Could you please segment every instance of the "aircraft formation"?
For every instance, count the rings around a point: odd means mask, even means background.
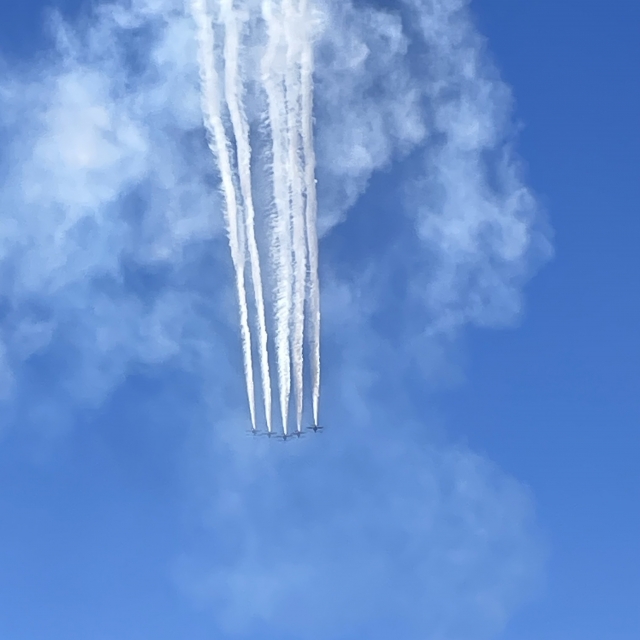
[[[248,430],[248,434],[257,437],[266,437],[270,439],[279,440],[285,442],[291,439],[305,437],[307,433],[311,432],[316,433],[324,431],[324,426],[313,424],[306,429],[298,429],[295,431],[287,433],[277,433],[273,431],[260,431],[257,429],[252,428]]]
[[[312,0],[267,0],[239,3],[232,0],[189,0],[196,30],[204,130],[220,183],[221,207],[231,255],[238,306],[238,325],[251,429],[257,431],[256,407],[261,398],[267,433],[273,433],[273,400],[277,399],[283,435],[287,435],[290,411],[298,434],[302,432],[305,398],[309,396],[314,424],[318,423],[320,392],[320,286],[318,272],[318,202],[313,120],[315,15]],[[308,371],[309,392],[305,394],[305,367]],[[266,187],[257,198],[256,182]]]

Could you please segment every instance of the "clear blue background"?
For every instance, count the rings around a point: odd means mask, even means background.
[[[640,89],[636,70],[640,54],[640,4],[627,0],[584,2],[475,0],[474,11],[494,57],[517,102],[516,118],[523,124],[518,149],[527,164],[529,182],[540,197],[553,226],[556,257],[526,287],[526,309],[520,326],[507,331],[470,330],[464,343],[466,382],[437,396],[452,437],[466,441],[532,489],[550,552],[547,580],[538,599],[515,616],[503,637],[509,640],[636,640],[640,635],[640,390],[640,125]],[[0,637],[6,640],[140,638],[206,638],[208,619],[175,597],[165,561],[179,550],[189,523],[174,518],[183,495],[174,452],[180,441],[180,407],[190,393],[189,379],[141,377],[131,379],[101,412],[99,424],[76,424],[73,438],[54,437],[44,443],[39,435],[12,432],[0,443]],[[0,51],[11,61],[30,56],[42,43],[40,2],[4,3],[0,9]],[[165,416],[151,434],[145,415]],[[78,3],[61,3],[65,10],[75,12]]]
[[[468,384],[456,393],[454,424],[464,424],[468,440],[533,488],[552,549],[546,596],[515,620],[507,638],[632,639],[640,634],[640,391],[640,175],[640,94],[636,62],[640,57],[640,5],[631,1],[570,3],[542,1],[533,3],[481,0],[475,3],[481,31],[485,34],[505,80],[514,88],[518,117],[524,126],[518,147],[528,164],[530,181],[541,196],[554,228],[556,258],[532,280],[526,291],[527,307],[523,323],[515,332],[475,332],[468,341]]]

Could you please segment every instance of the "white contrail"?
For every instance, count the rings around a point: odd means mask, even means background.
[[[238,24],[238,18],[235,14],[232,0],[221,0],[221,9],[225,32],[224,56],[225,68],[225,93],[236,144],[240,187],[244,204],[246,236],[257,315],[258,343],[267,431],[271,432],[271,385],[269,368],[265,309],[260,262],[255,232],[255,214],[252,191],[251,168],[251,152],[248,123],[242,102],[244,91],[240,70],[240,34]]]
[[[275,306],[275,326],[276,358],[279,380],[280,402],[283,430],[286,435],[288,426],[288,409],[291,383],[289,334],[291,313],[292,289],[291,245],[285,145],[286,124],[284,92],[283,88],[281,44],[282,33],[280,24],[281,16],[275,14],[272,0],[262,0],[262,14],[267,26],[268,43],[261,64],[262,81],[267,96],[268,110],[267,118],[271,129],[273,178],[275,213],[273,259],[276,277]]]
[[[299,433],[302,426],[303,394],[303,353],[304,331],[304,311],[307,263],[306,257],[307,251],[305,244],[305,225],[303,208],[302,175],[301,157],[299,152],[300,126],[300,78],[299,13],[291,0],[283,0],[283,20],[285,32],[286,55],[285,90],[287,129],[288,159],[287,166],[288,180],[291,197],[290,204],[290,213],[293,255],[293,287],[292,338],[291,343],[296,405],[296,425]]]
[[[225,203],[225,220],[227,228],[232,259],[236,275],[236,283],[240,314],[240,325],[246,383],[252,427],[256,429],[255,416],[255,399],[251,345],[251,338],[248,320],[248,312],[244,278],[245,257],[245,240],[238,214],[238,206],[233,176],[230,149],[221,113],[221,101],[219,80],[215,65],[214,34],[211,18],[208,13],[205,0],[192,0],[191,5],[194,18],[197,27],[198,53],[201,81],[201,97],[205,126],[209,134],[209,147],[217,160],[220,172]]]
[[[306,197],[305,210],[305,217],[309,270],[309,293],[311,372],[313,417],[314,425],[318,424],[319,399],[320,395],[320,305],[318,267],[317,202],[315,171],[315,154],[313,140],[313,44],[311,34],[311,19],[308,0],[301,0],[302,25],[306,32],[302,39],[301,66],[302,141],[304,160],[304,181]]]

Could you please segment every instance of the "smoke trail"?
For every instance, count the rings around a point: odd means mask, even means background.
[[[305,290],[308,282],[307,308],[309,316],[310,361],[314,424],[318,425],[320,366],[319,343],[320,320],[318,275],[317,204],[313,139],[313,54],[311,38],[309,0],[261,0],[262,19],[266,27],[266,44],[260,60],[260,76],[267,103],[266,122],[270,130],[271,146],[272,209],[269,217],[270,235],[270,255],[274,284],[275,353],[283,433],[287,434],[293,368],[293,383],[296,406],[296,428],[301,431],[304,391]],[[241,66],[241,18],[233,0],[218,0],[218,23],[224,27],[225,35],[222,57],[224,68],[224,94],[237,151],[233,158],[221,111],[223,98],[216,69],[215,34],[204,0],[192,0],[192,11],[197,25],[204,120],[209,136],[209,145],[219,165],[225,202],[225,216],[236,280],[240,310],[241,335],[252,425],[255,430],[255,397],[251,343],[244,269],[248,252],[257,316],[258,346],[267,430],[272,432],[271,387],[266,318],[261,266],[256,237],[255,212],[252,190],[252,155],[249,124],[243,101],[245,89]],[[236,180],[239,184],[239,195],[236,191]]]
[[[309,268],[309,294],[311,373],[313,416],[314,425],[318,425],[318,418],[320,387],[320,308],[318,266],[318,244],[316,223],[317,217],[317,201],[315,171],[315,154],[313,142],[313,48],[311,33],[311,19],[308,0],[301,0],[302,27],[305,31],[302,41],[301,66],[302,141],[304,164],[304,185],[306,197],[305,208],[305,219]]]
[[[222,0],[221,9],[225,30],[224,58],[225,64],[225,93],[236,144],[240,187],[245,209],[245,228],[257,314],[259,356],[261,368],[262,383],[267,430],[271,432],[271,385],[268,356],[266,321],[260,262],[255,232],[255,214],[252,191],[251,168],[251,150],[249,136],[249,127],[242,103],[244,89],[240,73],[240,35],[238,27],[238,18],[234,13],[233,0]]]
[[[245,260],[245,243],[244,234],[238,218],[238,206],[233,177],[229,145],[221,115],[221,105],[219,79],[215,66],[214,49],[214,33],[211,20],[206,8],[206,0],[191,0],[192,13],[197,27],[198,51],[201,78],[202,104],[205,126],[209,135],[209,146],[218,163],[221,176],[225,205],[225,220],[227,228],[232,259],[236,275],[236,283],[240,314],[240,325],[246,383],[252,427],[256,429],[255,416],[255,398],[251,344],[244,276]]]
[[[303,352],[304,330],[304,310],[307,260],[306,255],[304,219],[303,215],[302,172],[301,160],[299,152],[300,126],[300,72],[298,36],[296,32],[299,28],[299,12],[295,11],[292,0],[283,0],[283,6],[286,52],[285,91],[287,122],[288,166],[288,181],[291,195],[290,208],[291,229],[293,240],[293,305],[292,328],[292,355],[296,404],[296,422],[298,433],[301,429],[303,402]]]
[[[274,201],[275,207],[273,261],[276,274],[275,309],[276,359],[279,379],[280,405],[284,433],[287,434],[288,410],[291,382],[289,333],[290,327],[292,294],[292,277],[289,208],[289,196],[287,188],[286,133],[286,116],[283,112],[286,108],[281,69],[283,63],[280,49],[281,35],[281,16],[275,14],[272,0],[264,0],[262,4],[262,14],[267,27],[268,41],[266,50],[261,62],[262,81],[267,96],[268,108],[267,119],[271,128]]]

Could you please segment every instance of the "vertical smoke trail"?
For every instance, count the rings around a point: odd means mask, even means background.
[[[206,8],[206,0],[192,0],[191,4],[193,16],[197,26],[198,52],[201,80],[201,97],[205,126],[209,135],[209,146],[218,163],[221,176],[225,205],[225,220],[228,233],[232,259],[236,275],[236,283],[240,312],[240,324],[246,383],[252,426],[255,430],[255,396],[253,380],[253,369],[247,303],[244,279],[245,257],[244,234],[238,218],[238,207],[233,177],[229,145],[221,115],[221,105],[219,81],[215,66],[214,51],[214,34],[211,20]]]
[[[283,7],[286,50],[285,93],[287,121],[288,169],[289,184],[291,196],[290,209],[291,229],[293,241],[293,296],[292,339],[291,343],[296,403],[296,424],[298,433],[301,429],[303,402],[303,352],[304,330],[304,311],[307,261],[306,255],[302,184],[302,168],[299,150],[300,128],[300,91],[299,36],[297,32],[299,28],[299,12],[295,10],[292,0],[283,0]]]
[[[318,418],[320,387],[320,308],[318,266],[317,211],[317,202],[315,172],[315,154],[313,142],[313,48],[311,33],[311,19],[308,0],[301,0],[302,27],[306,30],[302,40],[301,67],[302,141],[304,160],[304,183],[306,196],[305,217],[309,270],[309,295],[311,370],[313,417],[314,424],[318,425]]]
[[[224,58],[225,62],[225,93],[236,144],[240,187],[245,209],[245,228],[257,314],[259,356],[261,368],[262,383],[267,430],[271,432],[271,385],[267,345],[267,334],[261,270],[255,231],[255,214],[252,191],[251,170],[251,150],[249,136],[249,127],[242,103],[244,90],[240,73],[240,36],[237,17],[234,12],[232,0],[222,0],[221,9],[225,30]]]
[[[281,69],[282,65],[280,46],[281,38],[280,16],[275,14],[272,0],[263,0],[261,11],[267,27],[268,42],[266,51],[261,61],[262,81],[267,96],[268,108],[267,118],[271,129],[273,175],[275,212],[274,231],[275,238],[273,256],[277,282],[275,295],[276,357],[279,378],[280,406],[284,433],[287,433],[289,399],[291,383],[291,373],[289,337],[292,295],[291,244],[289,218],[289,196],[287,186],[287,166],[285,148],[286,118],[283,114],[285,107],[285,101]]]

